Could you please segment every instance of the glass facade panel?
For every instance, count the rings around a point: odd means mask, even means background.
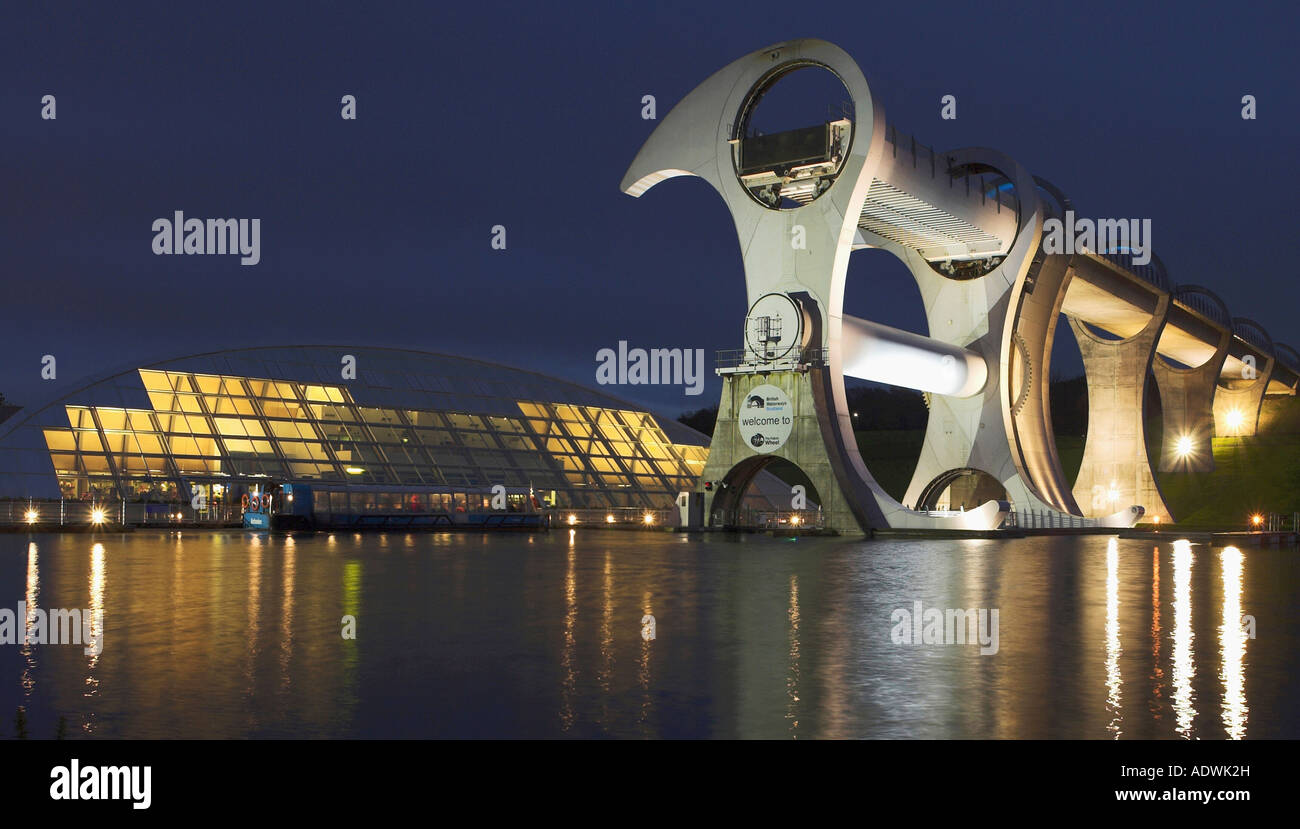
[[[453,357],[385,349],[302,347],[239,350],[179,359],[103,379],[90,387],[0,425],[0,498],[113,496],[170,501],[185,497],[193,485],[220,486],[229,502],[255,487],[296,480],[333,480],[356,484],[438,487],[460,494],[417,492],[417,498],[474,508],[495,483],[517,490],[512,498],[532,490],[554,507],[670,506],[681,489],[693,488],[708,456],[703,437],[671,422],[661,427],[652,414],[631,409],[605,394],[532,373]],[[343,353],[356,355],[363,369],[355,381],[331,382]],[[391,489],[381,498],[369,496],[372,509],[411,508],[410,494]],[[148,409],[87,405],[115,400],[148,402]],[[8,459],[21,457],[30,451],[35,468],[18,470]],[[350,507],[331,498],[325,507],[341,513]]]

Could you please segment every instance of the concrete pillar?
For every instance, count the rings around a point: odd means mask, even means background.
[[[1086,516],[1093,517],[1105,516],[1129,504],[1144,506],[1147,519],[1173,520],[1157,484],[1147,452],[1143,416],[1147,379],[1158,339],[1167,319],[1170,296],[1164,293],[1159,299],[1150,321],[1140,332],[1124,340],[1106,340],[1092,333],[1086,325],[1074,318],[1069,320],[1082,354],[1088,389],[1089,411],[1088,428],[1083,459],[1073,490],[1074,497]]]
[[[1225,374],[1217,378],[1218,384],[1213,400],[1214,435],[1220,437],[1254,436],[1257,432],[1263,400],[1274,369],[1275,358],[1269,355],[1262,364],[1254,367],[1254,378],[1240,375],[1229,376]],[[1242,374],[1249,374],[1250,370],[1245,370]]]
[[[1219,379],[1231,340],[1231,332],[1225,330],[1213,356],[1199,366],[1191,368],[1175,368],[1158,355],[1152,360],[1152,370],[1157,382],[1162,409],[1162,443],[1159,467],[1160,472],[1210,472],[1215,468],[1211,440],[1214,434],[1213,410]],[[1185,446],[1180,440],[1185,437],[1189,440]]]
[[[807,371],[777,371],[749,374],[723,375],[723,389],[709,455],[700,481],[713,484],[704,493],[704,512],[708,526],[725,526],[733,523],[745,491],[758,473],[775,458],[782,458],[798,466],[808,477],[817,492],[806,494],[821,505],[825,528],[847,535],[861,535],[870,525],[870,518],[859,513],[846,497],[827,449],[814,385],[817,368]],[[748,402],[762,385],[779,388],[788,400],[791,420],[789,433],[777,447],[762,452],[745,439],[740,422],[742,418],[762,414],[762,410],[748,406]]]

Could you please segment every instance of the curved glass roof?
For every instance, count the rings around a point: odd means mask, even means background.
[[[280,482],[329,482],[478,493],[499,484],[516,491],[530,490],[557,507],[666,507],[680,491],[693,489],[707,459],[706,437],[674,421],[661,419],[608,394],[540,374],[476,360],[408,350],[336,346],[244,348],[189,356],[106,374],[45,405],[18,413],[0,426],[0,497],[174,502],[187,499],[196,485],[210,497],[239,498],[242,491]]]

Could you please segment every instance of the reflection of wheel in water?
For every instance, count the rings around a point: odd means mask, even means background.
[[[1022,336],[1017,331],[1013,336],[1013,345],[1010,375],[1010,405],[1013,416],[1019,414],[1027,401],[1032,386],[1033,374],[1033,367],[1027,344]]]

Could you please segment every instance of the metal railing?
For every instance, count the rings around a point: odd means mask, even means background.
[[[961,183],[967,196],[978,196],[982,203],[993,199],[999,210],[1004,207],[1012,210],[1019,211],[1019,199],[1014,190],[1014,182],[999,173],[970,173],[958,170],[951,156],[937,153],[934,147],[918,141],[915,136],[899,133],[894,125],[889,125],[885,131],[884,138],[892,158],[910,157],[914,169],[929,168],[932,178],[937,178],[941,175],[948,176],[950,188]]]
[[[555,528],[576,527],[613,527],[620,528],[635,527],[650,528],[675,527],[680,523],[680,516],[677,506],[652,508],[638,507],[616,507],[600,509],[590,508],[555,508],[548,510],[551,515],[551,526]]]
[[[1265,355],[1270,355],[1274,353],[1274,345],[1271,337],[1262,325],[1248,318],[1236,317],[1232,319],[1233,335],[1257,349]]]
[[[1275,348],[1276,356],[1283,365],[1294,372],[1300,373],[1300,356],[1295,349],[1288,345],[1283,343],[1275,343]]]
[[[93,500],[47,499],[28,499],[7,499],[0,502],[0,526],[12,527],[25,525],[37,529],[49,527],[137,526],[202,525],[220,526],[237,523],[242,519],[239,505],[211,504],[206,509],[196,510],[188,503],[133,502],[118,498]]]
[[[1275,513],[1266,513],[1254,516],[1247,525],[1250,530],[1260,532],[1284,532],[1300,533],[1300,513],[1285,514]]]
[[[1144,264],[1135,264],[1133,252],[1129,248],[1109,251],[1099,252],[1096,255],[1132,273],[1147,283],[1167,292],[1171,291],[1171,286],[1166,269],[1160,259],[1152,253],[1148,262]]]
[[[712,514],[712,526],[748,530],[787,530],[794,531],[823,529],[825,525],[824,514],[819,510],[777,510],[741,507],[730,518],[721,510],[714,510]]]
[[[1097,520],[1058,512],[1053,510],[1012,510],[1007,515],[1002,524],[1002,528],[1039,529],[1079,529],[1099,526]]]
[[[829,348],[805,348],[793,347],[780,356],[766,356],[750,348],[722,350],[717,351],[715,357],[715,367],[721,369],[738,368],[744,366],[755,366],[787,363],[804,366],[824,364],[828,358]]]
[[[1231,316],[1226,306],[1218,295],[1208,289],[1198,285],[1178,285],[1174,292],[1175,299],[1194,311],[1230,330],[1232,326]]]
[[[770,530],[797,530],[824,529],[824,514],[818,510],[798,510],[794,511],[753,512],[751,517],[755,522],[754,526]]]

